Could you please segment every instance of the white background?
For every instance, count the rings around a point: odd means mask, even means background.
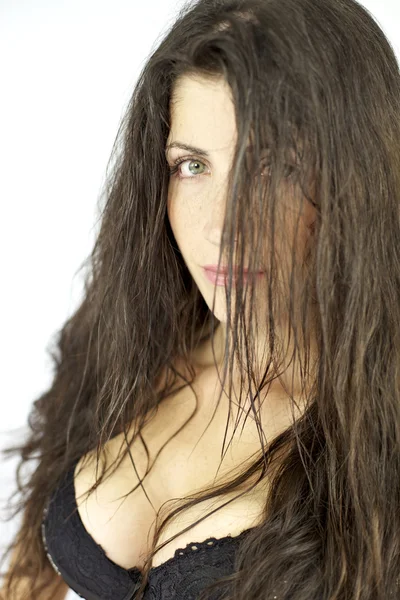
[[[91,250],[94,241],[95,209],[104,180],[106,166],[120,121],[140,71],[161,35],[174,20],[183,0],[153,0],[146,2],[133,0],[0,0],[0,192],[1,220],[0,253],[2,280],[0,299],[1,341],[0,350],[1,380],[1,415],[0,448],[19,441],[14,428],[20,428],[22,437],[32,402],[50,386],[52,377],[50,360],[46,350],[51,338],[75,309],[83,290],[81,278],[74,275]],[[377,19],[400,57],[400,0],[365,0],[361,2]],[[5,461],[0,455],[0,508],[15,488],[15,459]],[[9,523],[0,522],[0,553],[10,541],[19,523],[20,516]],[[70,591],[68,600],[79,597]]]

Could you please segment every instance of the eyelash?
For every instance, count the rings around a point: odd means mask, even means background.
[[[206,166],[204,162],[197,159],[198,158],[192,157],[182,157],[184,158],[179,158],[174,161],[173,164],[174,166],[169,169],[170,176],[175,176],[179,178],[180,179],[195,179],[196,177],[197,176],[187,177],[182,177],[179,173],[179,167],[182,163],[190,161],[198,162],[203,165]]]
[[[170,176],[175,176],[181,179],[196,179],[196,176],[188,177],[182,177],[179,173],[179,167],[182,163],[187,162],[193,161],[194,162],[198,162],[206,166],[204,162],[199,160],[194,157],[185,157],[176,159],[173,163],[174,166],[169,169]],[[286,178],[290,178],[295,170],[294,166],[288,164],[287,167],[289,167],[290,171]]]

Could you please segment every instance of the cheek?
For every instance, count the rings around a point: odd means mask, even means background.
[[[169,200],[167,206],[167,212],[170,225],[173,234],[177,245],[181,253],[186,260],[189,249],[190,240],[192,240],[194,236],[193,225],[188,217],[186,209],[183,202],[179,202],[175,197],[173,200]]]
[[[178,207],[176,202],[169,200],[167,206],[167,211],[170,224],[172,230],[177,241],[179,240],[180,236],[180,231],[182,227],[182,215]]]
[[[167,207],[167,213],[171,227],[178,241],[178,237],[186,237],[197,234],[201,225],[201,211],[193,201],[192,203],[187,199],[176,197],[168,200]]]

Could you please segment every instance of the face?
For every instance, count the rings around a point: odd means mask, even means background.
[[[217,84],[206,80],[184,77],[176,84],[171,104],[171,129],[167,144],[180,142],[197,147],[207,152],[206,156],[177,147],[167,150],[167,158],[170,168],[177,159],[185,159],[178,167],[176,173],[170,176],[168,195],[168,217],[177,243],[187,266],[200,291],[211,309],[214,285],[204,274],[203,265],[217,265],[225,207],[225,197],[226,179],[236,137],[233,108],[228,89],[222,82]],[[225,320],[222,302],[224,291],[222,287],[217,286],[216,293],[215,316],[220,320]]]
[[[226,322],[225,292],[222,286],[216,286],[206,275],[203,269],[203,265],[217,265],[225,210],[227,177],[233,158],[233,152],[237,137],[234,110],[229,87],[223,79],[211,82],[210,80],[184,76],[176,82],[170,107],[171,115],[171,127],[166,146],[166,156],[171,169],[176,160],[182,160],[175,173],[170,176],[167,207],[170,224],[180,251],[191,274],[211,311],[215,286],[216,296],[214,311],[216,318],[222,322]],[[196,147],[202,151],[197,153],[177,146],[181,143]],[[308,204],[303,220],[309,221],[313,217]],[[294,227],[290,220],[286,222],[288,228]],[[261,284],[262,274],[257,280],[257,287]],[[177,147],[167,148],[172,143],[176,143]]]
[[[221,322],[215,337],[216,354],[221,361],[225,341],[227,316],[225,290],[208,279],[203,269],[203,265],[217,265],[225,210],[227,177],[233,158],[233,152],[237,137],[234,109],[229,87],[223,79],[216,81],[184,76],[176,82],[170,105],[171,128],[166,147],[166,156],[170,168],[174,168],[175,161],[182,160],[175,174],[171,174],[169,182],[167,210],[172,231],[185,263],[209,308],[213,311],[213,296],[215,291],[214,315]],[[260,356],[264,356],[264,341],[263,321],[268,321],[267,289],[265,275],[257,278],[254,309],[257,314],[257,340]],[[278,235],[277,260],[285,260],[285,249],[281,245],[285,239],[293,239],[295,224],[293,206],[293,197],[288,189],[284,193],[283,204],[288,209],[285,224],[285,236]],[[305,202],[297,239],[299,244],[304,244],[315,217],[315,210],[311,203]],[[202,365],[212,366],[214,360],[210,345],[206,345],[200,352]],[[197,152],[179,147],[179,143],[197,147]],[[168,149],[169,144],[177,144],[172,148]],[[285,377],[291,378],[290,370]]]

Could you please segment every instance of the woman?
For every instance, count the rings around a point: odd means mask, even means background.
[[[380,600],[399,597],[400,475],[400,72],[392,48],[372,16],[354,0],[198,0],[187,5],[141,71],[115,149],[116,159],[108,178],[101,227],[92,255],[82,304],[59,332],[53,386],[35,402],[29,420],[32,432],[24,444],[7,450],[20,455],[20,464],[39,456],[38,468],[21,488],[23,517],[3,589],[5,598],[64,598],[69,586],[87,600],[226,598],[238,600]]]

